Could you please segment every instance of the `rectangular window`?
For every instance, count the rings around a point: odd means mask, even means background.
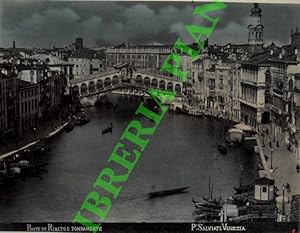
[[[262,192],[265,192],[263,193],[267,192],[267,187],[263,186],[265,187],[262,187]]]

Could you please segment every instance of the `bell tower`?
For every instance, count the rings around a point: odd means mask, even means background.
[[[247,28],[248,28],[248,44],[251,45],[263,45],[263,31],[264,27],[262,24],[261,19],[262,15],[262,11],[259,7],[258,3],[255,3],[253,8],[251,9],[250,14],[250,23]]]

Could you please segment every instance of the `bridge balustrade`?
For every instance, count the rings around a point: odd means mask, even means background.
[[[121,88],[125,89],[129,89],[131,90],[135,88],[141,90],[145,91],[147,89],[151,87],[153,88],[157,88],[162,90],[175,91],[178,93],[182,93],[182,84],[177,83],[169,80],[164,80],[160,78],[149,76],[143,76],[138,74],[134,79],[130,79],[122,80],[119,76],[115,75],[112,77],[107,77],[105,78],[92,80],[88,83],[85,82],[80,85],[80,82],[72,87],[72,93],[75,95],[79,95],[82,97],[86,97],[90,95],[95,95],[107,92],[111,92],[112,90],[121,89]],[[137,91],[133,91],[134,94]]]

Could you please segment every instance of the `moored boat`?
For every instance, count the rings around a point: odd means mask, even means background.
[[[225,155],[226,153],[227,155],[227,148],[225,143],[218,143],[217,146],[217,148],[220,153]]]
[[[203,200],[209,203],[215,204],[219,204],[217,205],[221,204],[222,200],[223,201],[221,196],[220,195],[219,199],[215,198],[214,199],[206,197],[206,196],[201,197],[203,198]]]
[[[189,109],[188,112],[188,114],[196,117],[202,117],[203,116],[203,112],[197,109]]]
[[[240,194],[245,193],[254,192],[254,184],[248,184],[250,185],[246,185],[238,187],[234,187],[234,189],[236,192],[236,194]]]
[[[196,214],[211,213],[219,213],[221,212],[221,208],[215,209],[217,208],[212,208],[201,206],[200,208],[196,208],[195,211]]]
[[[72,131],[74,129],[75,125],[73,121],[70,121],[66,127],[65,126],[65,131],[68,132]]]
[[[184,193],[188,192],[188,188],[190,187],[183,187],[181,188],[171,189],[159,191],[151,192],[148,193],[148,198],[162,197],[165,196],[177,194]]]

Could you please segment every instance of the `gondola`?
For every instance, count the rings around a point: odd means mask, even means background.
[[[236,194],[232,196],[233,202],[235,204],[240,204],[248,202],[248,195],[247,193],[243,193],[241,194]]]
[[[153,198],[166,196],[171,195],[183,193],[189,192],[188,191],[187,189],[190,187],[181,187],[183,188],[179,188],[173,189],[165,190],[153,192],[149,192],[148,194],[148,198]]]
[[[201,202],[195,201],[193,198],[192,200],[193,204],[194,202],[195,208],[201,208],[203,207],[208,208],[221,209],[222,207],[222,205],[220,204],[218,204],[210,202]]]
[[[81,118],[79,122],[79,125],[84,125],[90,122],[90,119],[87,117],[85,116]]]
[[[202,196],[203,200],[210,203],[216,204],[220,205],[218,204],[221,204],[222,200],[221,196],[218,200],[217,198],[212,199],[205,196]]]
[[[66,127],[65,126],[65,130],[66,132],[70,132],[74,129],[75,125],[73,121],[70,121]]]
[[[238,187],[234,187],[234,189],[236,192],[236,194],[239,194],[253,192],[254,190],[254,185],[252,184],[248,184],[250,185],[246,185]]]
[[[199,208],[196,208],[195,211],[196,214],[209,213],[219,213],[221,212],[221,208],[216,209],[214,208],[203,207]]]
[[[222,207],[222,205],[215,204],[209,203],[195,203],[195,208],[198,209],[208,208],[211,209],[221,209]]]
[[[217,148],[220,153],[225,155],[226,153],[227,155],[227,151],[226,144],[224,143],[218,143],[217,146]]]
[[[206,219],[219,219],[220,217],[220,212],[216,212],[202,211],[197,213],[195,210],[195,214],[200,217],[201,216]]]
[[[112,123],[111,122],[110,126],[109,126],[103,130],[102,131],[102,135],[109,133],[112,133],[113,127]]]

